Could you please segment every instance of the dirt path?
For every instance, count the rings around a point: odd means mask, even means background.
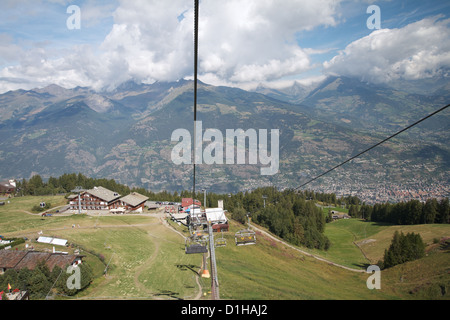
[[[137,224],[125,224],[101,225],[93,224],[95,225],[81,226],[75,225],[53,228],[43,228],[41,232],[48,232],[61,231],[75,229],[102,229],[146,227],[157,224],[161,224],[168,229],[176,233],[184,239],[185,237],[182,233],[170,226],[166,219],[166,213],[154,213],[152,214],[141,214],[139,215],[149,216],[157,218],[157,222]],[[155,249],[151,256],[140,266],[135,270],[134,281],[135,286],[150,297],[157,300],[161,300],[162,299],[149,290],[143,283],[139,281],[139,276],[154,263],[158,255],[161,243],[161,241],[169,241],[149,234],[149,237],[152,237],[152,242],[155,247]],[[202,296],[202,288],[199,279],[199,274],[197,274],[195,278],[198,290],[193,300],[199,300]],[[35,231],[32,232],[26,233],[20,232],[21,236],[35,235]],[[24,213],[37,216],[43,213],[36,213],[38,214],[23,210]],[[72,214],[58,214],[58,216],[70,215]],[[90,299],[93,297],[86,297],[82,299]],[[99,217],[107,215],[101,214],[103,215],[98,215]],[[96,216],[95,214],[90,216]]]
[[[143,283],[139,281],[139,277],[143,271],[150,267],[154,262],[159,252],[160,243],[157,239],[157,241],[152,241],[155,246],[155,249],[151,256],[139,267],[135,270],[134,281],[135,286],[137,287],[144,292],[153,297],[153,298],[159,300],[157,299],[160,299],[147,289]]]
[[[163,215],[160,219],[165,227],[171,230],[179,235],[184,239],[185,237],[182,233],[170,226],[167,221],[165,215]],[[198,291],[197,295],[193,298],[193,300],[197,300],[201,299],[202,295],[202,288],[199,279],[200,270],[196,275],[195,279],[198,287]]]

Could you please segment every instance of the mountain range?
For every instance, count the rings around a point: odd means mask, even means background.
[[[170,140],[175,129],[187,129],[192,135],[194,124],[193,108],[194,94],[192,81],[181,80],[174,82],[157,82],[153,84],[138,84],[132,81],[124,83],[112,91],[97,92],[89,88],[79,87],[68,89],[53,85],[38,89],[10,91],[0,95],[0,179],[23,179],[39,173],[43,178],[79,171],[88,176],[114,179],[123,184],[142,187],[155,191],[192,189],[192,165],[175,165],[171,159],[171,153],[176,143]],[[282,90],[274,90],[260,86],[253,92],[240,89],[199,83],[197,117],[203,123],[203,129],[218,129],[225,134],[227,129],[278,129],[280,133],[279,160],[279,172],[271,176],[260,176],[260,164],[218,165],[198,164],[196,174],[197,188],[218,192],[234,192],[247,190],[262,186],[274,186],[279,188],[296,187],[447,104],[450,99],[450,81],[445,78],[414,91],[418,83],[407,86],[379,86],[344,77],[329,77],[312,89],[298,85]],[[448,184],[450,163],[449,129],[450,111],[444,111],[329,174],[329,179],[319,179],[308,187],[326,184],[337,190],[368,184],[385,185],[389,184],[428,183]]]

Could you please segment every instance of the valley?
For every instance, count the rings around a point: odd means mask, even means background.
[[[141,306],[146,315],[177,319],[181,316],[237,318],[251,316],[279,319],[307,314],[312,300],[334,301],[340,305],[317,309],[316,316],[350,314],[343,301],[450,300],[450,13],[449,1],[347,1],[343,0],[233,1],[52,1],[0,1],[0,133],[0,305],[9,305],[14,316],[23,310],[4,300],[54,301],[58,303],[97,304],[93,310],[104,318],[122,309],[134,316]],[[369,306],[361,312],[364,316],[394,313]],[[419,309],[400,306],[393,311],[403,318]],[[79,306],[64,309],[82,317]]]
[[[2,115],[0,122],[0,166],[9,170],[0,172],[0,178],[21,180],[37,173],[46,178],[69,172],[78,172],[95,177],[111,178],[125,184],[155,191],[188,189],[192,183],[192,166],[172,163],[171,154],[177,142],[171,142],[171,135],[176,129],[186,130],[193,136],[192,106],[193,94],[191,81],[182,80],[170,83],[138,84],[132,82],[125,83],[112,92],[96,92],[87,88],[66,89],[53,85],[41,89],[11,91],[0,95],[0,108]],[[279,170],[276,175],[261,176],[262,164],[202,164],[197,166],[198,179],[204,188],[216,192],[239,192],[265,186],[274,186],[278,188],[294,188],[372,145],[441,105],[449,95],[437,90],[437,94],[421,95],[373,86],[348,78],[329,78],[295,104],[288,102],[288,96],[279,94],[276,99],[261,93],[226,87],[217,87],[200,83],[198,113],[203,125],[202,132],[215,128],[224,133],[229,129],[279,130]],[[312,190],[333,192],[340,196],[357,195],[368,203],[448,196],[449,168],[449,111],[446,111],[386,143],[308,186]],[[392,109],[389,113],[383,112],[388,105]],[[245,150],[247,159],[249,150],[247,144]],[[210,147],[205,141],[203,147]]]

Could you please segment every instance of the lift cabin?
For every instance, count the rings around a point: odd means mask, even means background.
[[[194,236],[185,239],[185,253],[188,254],[200,254],[207,253],[208,251],[207,244],[207,240],[201,236],[194,235]]]
[[[248,226],[247,229],[244,229],[239,231],[235,233],[235,240],[236,246],[251,245],[257,244],[256,243],[256,235],[254,231],[250,230],[250,216],[249,218],[250,213],[247,213],[247,217],[248,223],[247,221]]]
[[[247,229],[243,230],[241,230],[235,233],[235,238],[236,246],[251,245],[257,244],[256,243],[256,235],[254,231]]]
[[[215,247],[225,247],[227,245],[227,241],[226,240],[223,236],[223,231],[221,231],[221,238],[216,238],[215,241]]]
[[[227,243],[225,238],[218,238],[220,239],[216,239],[215,242],[215,247],[224,247],[228,244]]]

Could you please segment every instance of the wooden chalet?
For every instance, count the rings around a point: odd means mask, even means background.
[[[110,206],[110,212],[142,212],[146,202],[149,198],[136,192],[133,193],[118,199],[112,202]]]

